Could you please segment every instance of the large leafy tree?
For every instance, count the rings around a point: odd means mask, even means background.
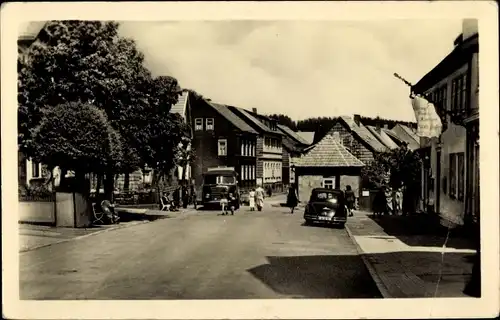
[[[364,188],[377,188],[387,183],[394,188],[400,187],[403,184],[411,190],[418,190],[420,180],[421,160],[418,153],[411,151],[405,146],[387,152],[374,154],[374,160],[362,169],[361,175]]]
[[[47,165],[51,168],[64,164],[65,169],[74,171],[79,175],[84,173],[95,172],[104,167],[117,165],[123,157],[123,151],[120,136],[110,125],[104,112],[94,106],[75,102],[71,102],[44,109],[39,125],[35,127],[32,133],[34,159]],[[101,138],[95,140],[96,136]]]
[[[105,189],[109,195],[112,188],[115,174],[119,172],[130,172],[147,164],[154,168],[158,165],[162,169],[173,164],[172,154],[176,151],[169,146],[176,146],[181,140],[183,130],[179,119],[169,115],[170,106],[177,101],[178,91],[177,81],[169,77],[161,77],[153,79],[149,71],[143,66],[144,56],[137,48],[133,40],[121,37],[118,33],[118,22],[84,21],[50,21],[43,29],[38,40],[28,50],[24,59],[19,60],[18,100],[19,104],[19,146],[28,156],[35,157],[40,149],[33,137],[35,128],[39,126],[47,109],[73,102],[92,105],[103,111],[111,128],[116,131],[124,150],[122,161],[105,163],[98,172],[106,176]],[[96,134],[93,139],[104,139]],[[89,135],[88,143],[93,143]]]

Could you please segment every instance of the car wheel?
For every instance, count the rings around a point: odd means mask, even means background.
[[[305,220],[304,224],[308,226],[312,224],[312,221],[308,219],[305,219]]]
[[[339,229],[344,229],[345,227],[345,223],[340,223],[338,226]]]

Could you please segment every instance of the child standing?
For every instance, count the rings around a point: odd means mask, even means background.
[[[228,199],[227,194],[226,192],[222,192],[221,197],[220,203],[222,211],[222,215],[226,215],[228,214],[227,210],[228,204]]]
[[[256,190],[252,189],[251,190],[249,193],[249,201],[250,211],[255,211],[255,191]]]

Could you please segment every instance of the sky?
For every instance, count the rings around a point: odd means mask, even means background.
[[[194,90],[215,102],[236,106],[248,109],[255,108],[262,114],[280,113],[288,115],[294,120],[320,116],[334,116],[359,114],[370,117],[378,116],[395,120],[416,121],[409,99],[409,88],[392,75],[396,72],[414,84],[444,58],[453,48],[453,42],[461,31],[461,20],[435,20],[329,21],[216,21],[121,22],[120,35],[135,39],[139,48],[145,55],[146,65],[155,76],[168,75],[177,78],[182,87]]]

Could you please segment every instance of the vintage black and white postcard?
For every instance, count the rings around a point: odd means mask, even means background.
[[[5,318],[40,319],[164,319],[313,319],[490,317],[499,314],[498,99],[498,8],[494,2],[206,2],[12,3],[2,6],[2,172],[3,302]]]

